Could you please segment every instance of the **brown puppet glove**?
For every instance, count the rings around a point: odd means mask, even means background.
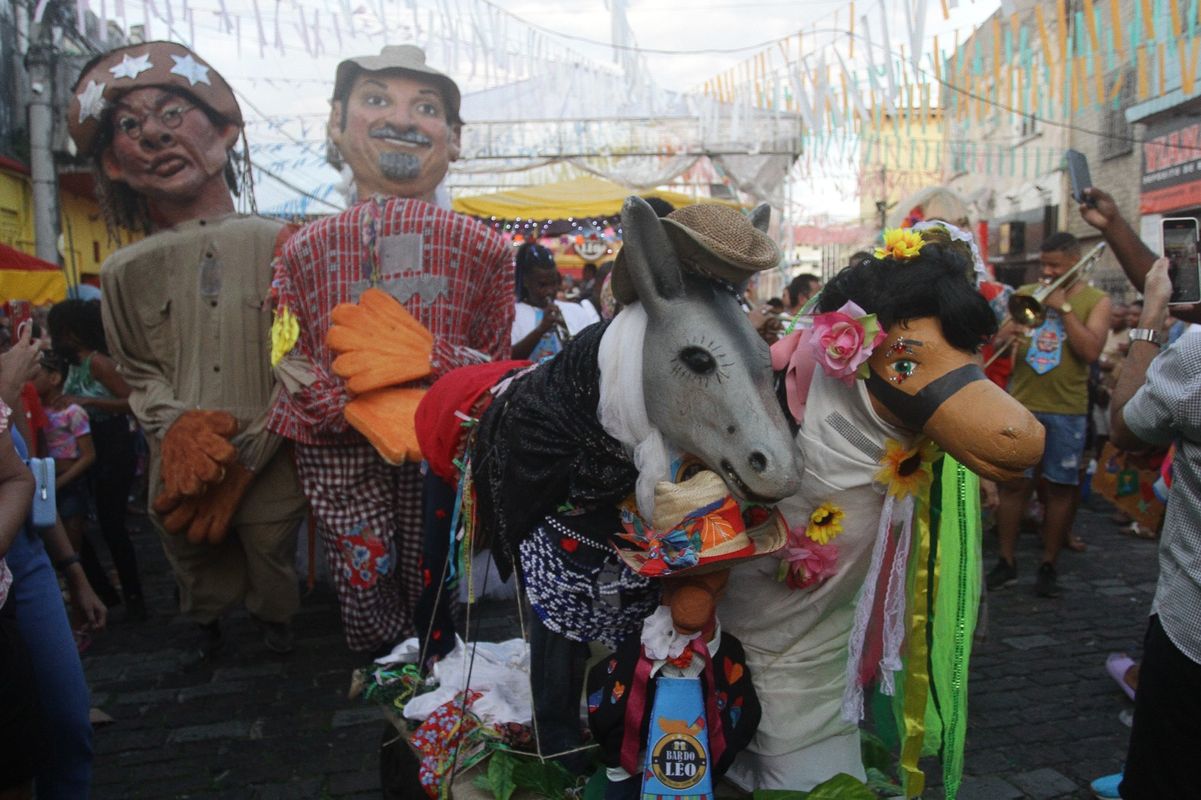
[[[178,499],[174,505],[164,503],[162,494],[155,502],[155,511],[160,514],[164,529],[171,533],[178,534],[186,530],[188,539],[192,544],[218,544],[226,537],[230,523],[245,493],[254,479],[254,473],[235,462],[225,469],[225,474],[221,481],[200,495]]]
[[[168,508],[174,508],[182,498],[200,495],[207,486],[219,482],[226,467],[235,461],[236,450],[229,440],[237,431],[237,421],[229,412],[193,410],[182,413],[164,435],[161,447],[161,468],[163,489],[156,501],[154,510],[164,513],[157,507],[161,501]]]

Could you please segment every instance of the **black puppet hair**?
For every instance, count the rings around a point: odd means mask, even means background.
[[[850,299],[869,313],[875,313],[882,327],[886,329],[899,322],[933,316],[940,320],[944,336],[951,345],[965,351],[974,352],[997,331],[997,321],[988,303],[976,288],[974,267],[968,248],[961,243],[952,241],[943,229],[932,228],[920,232],[926,242],[917,258],[906,261],[871,257],[843,269],[830,280],[821,293],[818,309],[822,313],[836,310]]]

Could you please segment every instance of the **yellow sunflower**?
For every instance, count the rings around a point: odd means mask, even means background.
[[[883,259],[888,258],[900,261],[906,261],[917,257],[925,243],[920,234],[909,229],[894,228],[886,230],[884,234],[882,247],[877,247],[874,254],[877,259]]]
[[[806,533],[808,537],[819,544],[825,545],[843,532],[842,521],[846,514],[839,506],[826,502],[820,505],[811,513]]]
[[[880,461],[881,467],[875,475],[875,481],[885,486],[889,494],[899,499],[908,496],[923,496],[929,491],[933,478],[932,464],[938,453],[938,448],[930,439],[924,439],[909,449],[896,440],[888,439],[885,443],[885,452]]]

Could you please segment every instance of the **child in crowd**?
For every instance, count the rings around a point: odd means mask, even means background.
[[[559,352],[565,342],[588,326],[600,320],[591,304],[574,303],[555,299],[562,280],[551,251],[541,245],[526,243],[519,249],[516,257],[517,285],[520,299],[517,304],[511,339],[513,358],[536,361]]]
[[[108,352],[99,303],[95,301],[67,300],[52,306],[47,318],[54,351],[68,362],[70,369],[57,405],[62,408],[75,403],[87,412],[98,467],[89,474],[89,482],[101,535],[108,547],[120,581],[121,594],[112,585],[94,549],[85,537],[80,554],[87,578],[106,605],[111,606],[124,602],[127,617],[142,621],[147,617],[136,556],[126,525],[127,505],[136,470],[137,435],[132,429],[128,398],[131,391]]]
[[[76,552],[80,550],[87,519],[89,500],[86,475],[96,458],[88,417],[85,411],[75,403],[56,409],[69,368],[64,358],[50,351],[43,351],[39,360],[39,367],[34,376],[33,384],[46,411],[48,425],[44,432],[47,456],[54,459],[56,472],[56,498],[59,515]]]

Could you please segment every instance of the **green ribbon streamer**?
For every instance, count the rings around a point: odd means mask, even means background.
[[[953,800],[962,781],[964,746],[967,726],[968,666],[978,614],[981,586],[981,524],[978,477],[947,455],[940,481],[941,497],[937,542],[939,588],[932,602],[930,655],[932,692],[927,717],[936,716],[940,724],[940,751],[946,799]]]

